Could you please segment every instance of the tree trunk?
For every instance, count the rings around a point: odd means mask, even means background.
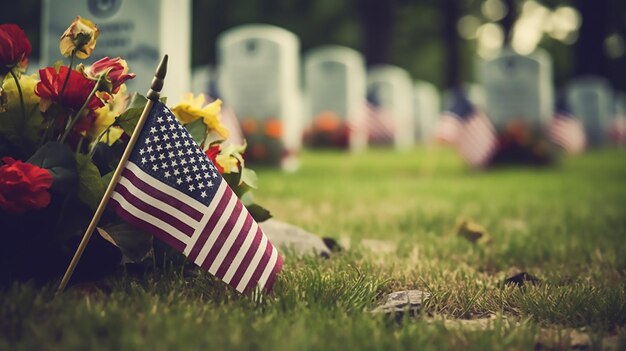
[[[362,42],[362,48],[368,65],[388,63],[389,59],[390,46],[394,27],[394,19],[393,6],[390,0],[358,0],[358,10],[360,18],[363,37]]]
[[[443,37],[445,48],[444,80],[447,88],[460,88],[461,84],[460,73],[460,57],[459,38],[457,32],[457,25],[459,18],[459,8],[457,0],[442,0],[443,28]]]
[[[607,61],[603,45],[604,40],[607,34],[606,31],[607,15],[606,10],[607,6],[604,4],[600,4],[596,1],[578,0],[577,5],[582,17],[582,24],[580,28],[578,41],[576,47],[576,75],[607,75],[604,69],[607,65]]]

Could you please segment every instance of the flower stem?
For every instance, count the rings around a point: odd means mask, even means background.
[[[94,153],[95,155],[96,150],[101,138],[115,125],[115,121],[114,123],[110,124],[106,129],[97,136],[93,143],[90,147],[90,150],[88,156],[90,160],[93,159]]]
[[[95,94],[98,90],[98,88],[100,84],[100,79],[99,79],[90,93],[86,100],[81,107],[74,117],[69,120],[63,135],[62,136],[59,141],[63,143],[76,123],[79,119],[81,114]]]
[[[22,127],[25,126],[26,120],[26,113],[24,99],[22,90],[20,85],[19,80],[13,70],[12,68],[10,71],[9,71],[14,80],[15,81],[19,96],[22,115]]]
[[[84,141],[85,138],[83,137],[82,136],[79,140],[79,141],[76,148],[76,155],[78,155],[79,154],[82,147],[82,145]]]
[[[61,90],[59,94],[59,101],[62,97],[64,92],[67,85],[68,84],[72,68],[75,56],[75,50],[73,50],[70,57],[70,62],[69,66],[68,71],[63,84]]]

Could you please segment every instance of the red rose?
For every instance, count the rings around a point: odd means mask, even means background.
[[[95,86],[96,82],[87,78],[77,71],[71,69],[69,79],[63,95],[59,96],[62,87],[69,70],[67,66],[61,66],[58,73],[53,67],[48,67],[39,71],[41,81],[36,84],[35,93],[42,99],[40,105],[41,110],[45,112],[52,103],[57,103],[76,112],[80,109],[89,96]],[[82,133],[89,129],[96,117],[95,110],[104,106],[102,100],[94,93],[86,107],[87,113],[83,115],[73,129],[76,133]]]
[[[207,149],[206,154],[218,170],[220,174],[224,174],[224,168],[218,163],[216,158],[219,153],[221,149],[221,145],[220,144],[216,144],[211,146]]]
[[[23,30],[18,26],[14,24],[0,24],[0,74],[5,74],[15,66],[22,68],[26,66],[27,62],[27,58],[31,51],[31,45]]]
[[[1,159],[5,164],[0,167],[0,208],[5,211],[11,214],[19,214],[31,209],[36,209],[43,208],[49,205],[51,197],[48,191],[52,184],[52,177],[49,171],[28,163],[17,161],[9,157],[5,157]]]
[[[85,77],[77,71],[71,69],[69,80],[61,98],[59,94],[68,73],[68,66],[61,66],[58,73],[53,67],[49,67],[39,70],[40,79],[35,88],[35,93],[43,100],[60,104],[75,111],[79,110],[89,96],[95,86],[96,82]],[[88,103],[87,108],[92,111],[105,105],[95,94]]]
[[[108,57],[104,57],[85,69],[83,73],[89,78],[93,80],[98,80],[103,75],[105,76],[106,90],[114,94],[118,92],[120,87],[126,80],[134,78],[136,74],[128,73],[128,66],[125,60],[118,57],[113,59]]]

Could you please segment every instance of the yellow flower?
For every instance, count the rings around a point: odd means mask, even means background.
[[[221,148],[219,153],[216,157],[216,160],[223,169],[223,174],[234,173],[240,172],[240,167],[243,168],[244,166],[244,161],[242,155],[245,150],[247,145],[245,144],[240,146],[232,145],[228,145]]]
[[[219,154],[216,156],[216,160],[219,164],[224,170],[223,174],[227,174],[232,172],[237,173],[239,172],[238,161],[236,158],[231,155],[225,155]]]
[[[59,47],[62,54],[67,57],[71,56],[74,51],[77,58],[83,59],[88,58],[94,50],[99,33],[99,30],[95,24],[89,20],[77,16],[67,29],[63,34],[60,41]]]
[[[12,77],[6,77],[1,87],[3,98],[3,110],[21,110],[19,94],[15,81]],[[33,92],[38,81],[37,79],[38,75],[34,74],[32,75],[21,75],[19,79],[20,86],[23,94],[24,102],[26,109],[29,110],[40,102],[40,98]]]
[[[101,134],[110,126],[115,122],[116,117],[123,113],[128,105],[130,99],[126,92],[126,86],[122,85],[118,93],[113,95],[113,97],[108,104],[96,110],[95,112],[97,116],[96,119],[87,133],[90,139],[94,141]],[[120,138],[124,132],[122,128],[116,126],[109,128],[109,132],[104,134],[98,141],[111,145]]]
[[[185,124],[192,122],[200,118],[203,118],[203,120],[208,129],[208,133],[214,131],[224,139],[228,138],[229,133],[227,129],[222,125],[220,113],[221,107],[221,100],[216,100],[209,104],[203,107],[205,100],[204,95],[201,94],[194,98],[192,94],[186,94],[183,102],[180,103],[172,108],[172,111],[181,122]]]

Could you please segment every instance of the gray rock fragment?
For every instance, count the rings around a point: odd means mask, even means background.
[[[277,247],[282,253],[288,252],[292,252],[299,255],[317,255],[325,257],[330,257],[330,251],[321,238],[303,229],[293,225],[273,219],[270,219],[259,224],[261,228],[273,245]]]
[[[420,314],[424,302],[430,297],[430,293],[419,290],[406,290],[404,291],[392,292],[384,297],[379,305],[372,310],[371,312],[375,314],[381,314],[393,315],[397,320],[401,320],[406,312],[409,317],[416,317]]]

